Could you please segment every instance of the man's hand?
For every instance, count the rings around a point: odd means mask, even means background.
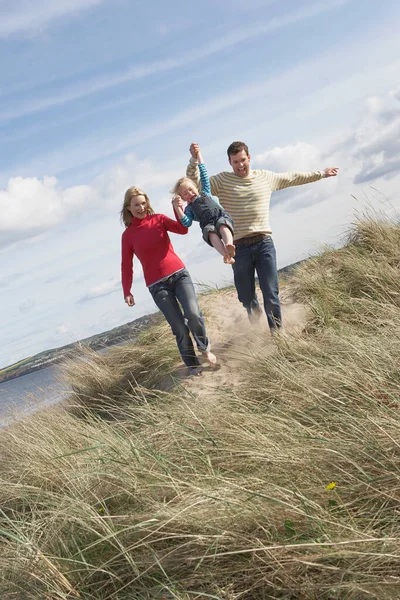
[[[338,170],[338,168],[327,168],[323,170],[326,178],[327,177],[337,176]]]
[[[124,298],[125,304],[126,302],[128,306],[133,306],[135,305],[135,301],[133,295],[129,295]]]
[[[192,158],[198,161],[198,156],[200,152],[200,149],[199,144],[195,143],[192,143],[190,146],[190,151]]]

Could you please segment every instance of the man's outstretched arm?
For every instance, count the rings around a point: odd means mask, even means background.
[[[297,172],[279,173],[269,172],[271,183],[271,189],[274,191],[284,189],[288,187],[301,185],[317,181],[323,178],[337,176],[338,168],[327,168],[322,171],[308,172]]]

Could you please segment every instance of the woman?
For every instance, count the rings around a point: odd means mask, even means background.
[[[146,284],[156,304],[167,320],[176,338],[177,346],[190,375],[201,375],[200,363],[196,355],[190,333],[192,334],[197,346],[212,366],[216,363],[216,357],[210,350],[210,344],[206,334],[204,319],[200,310],[192,281],[189,274],[180,258],[176,255],[167,231],[185,235],[189,230],[178,221],[161,214],[155,214],[148,198],[144,191],[137,187],[131,187],[126,191],[120,217],[126,228],[122,236],[122,259],[121,268],[124,299],[128,306],[133,306],[135,302],[131,290],[133,278],[133,256],[137,256],[142,265]]]

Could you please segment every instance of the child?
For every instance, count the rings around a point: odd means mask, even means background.
[[[199,150],[196,157],[199,166],[201,186],[201,192],[200,194],[194,182],[190,179],[186,177],[179,179],[175,186],[173,191],[174,195],[173,202],[174,207],[182,225],[186,227],[190,227],[193,221],[198,221],[205,241],[216,249],[223,257],[224,263],[229,264],[234,264],[235,248],[233,241],[233,223],[231,217],[223,208],[220,204],[217,197],[211,195],[211,191],[209,179],[200,150]],[[187,202],[184,212],[182,200]]]

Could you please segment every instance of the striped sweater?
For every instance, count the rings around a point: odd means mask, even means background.
[[[272,234],[269,219],[269,206],[272,192],[292,186],[301,185],[319,180],[325,176],[324,171],[276,173],[266,170],[251,170],[249,176],[241,178],[233,172],[223,172],[210,177],[211,190],[212,194],[218,196],[221,204],[230,214],[233,220],[235,231],[235,240],[261,233]],[[200,180],[197,162],[191,158],[186,172],[187,176],[193,180],[199,188]]]

